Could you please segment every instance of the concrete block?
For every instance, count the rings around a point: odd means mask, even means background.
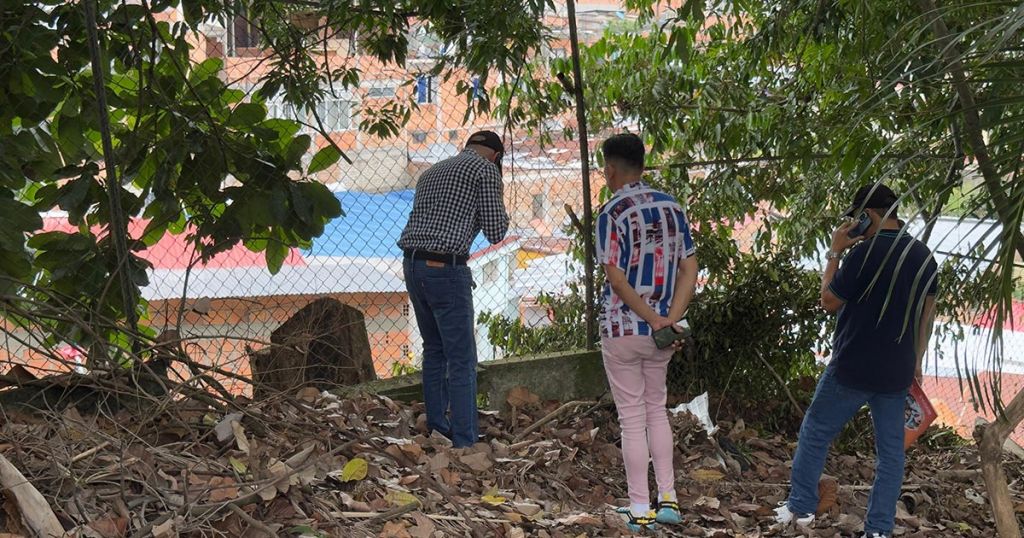
[[[504,359],[480,363],[478,370],[478,392],[486,397],[489,409],[502,410],[507,408],[506,398],[508,391],[517,386],[524,386],[544,400],[570,401],[580,399],[597,399],[605,393],[608,387],[600,352],[582,350]],[[338,389],[333,392],[342,396],[363,392],[383,395],[399,401],[422,401],[422,375],[417,373]]]

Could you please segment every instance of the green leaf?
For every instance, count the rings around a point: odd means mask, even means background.
[[[263,121],[258,124],[256,129],[257,135],[262,137],[269,141],[272,140],[277,140],[283,149],[285,141],[290,141],[295,134],[299,131],[300,126],[296,121],[275,118],[271,118]],[[262,131],[257,128],[264,128],[268,131]],[[276,139],[271,133],[276,133]]]
[[[190,75],[190,79],[195,83],[198,83],[218,74],[223,69],[223,60],[217,57],[210,57],[194,67]]]
[[[334,145],[328,145],[317,152],[313,157],[306,174],[313,174],[324,170],[333,165],[340,159],[341,153]]]
[[[31,258],[28,252],[23,249],[17,250],[18,249],[11,250],[0,248],[0,273],[16,279],[20,279],[28,277],[32,272]],[[12,292],[5,279],[0,279],[0,294],[4,294]]]
[[[248,127],[256,124],[264,119],[267,111],[264,105],[256,103],[241,103],[233,109],[226,124],[232,127]]]
[[[166,234],[169,223],[154,219],[149,222],[146,227],[140,240],[146,247],[151,247],[158,243],[161,238]]]
[[[314,220],[315,201],[305,195],[305,184],[289,183],[289,190],[292,208],[301,221],[308,224],[312,224]]]
[[[290,252],[290,248],[278,241],[270,241],[267,245],[265,252],[265,257],[270,274],[277,274],[280,270],[285,260],[288,256]]]
[[[4,224],[0,228],[15,230],[19,232],[33,232],[41,228],[43,223],[39,213],[32,207],[10,198],[0,197],[0,215],[2,215]]]
[[[28,247],[39,250],[62,250],[84,252],[89,250],[95,245],[94,238],[80,234],[60,231],[53,231],[34,234],[28,241]]]
[[[83,174],[77,178],[68,182],[58,190],[56,202],[60,208],[68,212],[69,216],[69,221],[73,223],[80,223],[93,201],[88,197],[94,180],[91,175]]]
[[[288,163],[298,163],[309,149],[311,142],[311,137],[308,135],[299,135],[290,142],[287,149],[285,157]]]
[[[229,456],[229,462],[234,470],[240,475],[246,475],[248,468],[246,464],[240,460],[232,456]]]

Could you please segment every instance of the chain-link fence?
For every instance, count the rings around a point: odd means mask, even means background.
[[[551,324],[551,313],[541,296],[571,294],[570,284],[581,277],[580,264],[571,256],[566,205],[582,215],[584,189],[577,141],[558,139],[544,146],[496,117],[473,114],[458,85],[482,91],[480,81],[465,73],[445,79],[432,74],[431,56],[440,45],[425,35],[414,37],[406,69],[383,65],[358,51],[358,43],[348,39],[327,40],[331,55],[357,66],[363,75],[359,87],[345,91],[327,88],[328,97],[312,111],[298,109],[277,98],[268,102],[269,116],[320,124],[350,159],[317,173],[316,179],[331,188],[346,214],[332,221],[309,250],[293,249],[276,275],[269,272],[263,255],[238,246],[202,264],[182,235],[168,234],[141,254],[154,266],[142,294],[148,303],[149,318],[142,321],[157,330],[175,329],[191,359],[249,377],[251,355],[267,345],[271,333],[303,307],[322,296],[334,298],[363,312],[376,375],[384,378],[419,366],[421,344],[402,276],[402,254],[396,243],[411,209],[417,179],[428,167],[459,152],[470,132],[485,128],[504,133],[509,150],[505,173],[505,202],[512,220],[505,240],[492,246],[479,237],[472,247],[469,263],[476,286],[473,293],[476,312],[498,314],[532,328]],[[963,323],[964,341],[941,340],[929,360],[925,388],[938,409],[940,420],[968,435],[979,415],[958,377],[953,355],[984,355],[986,323]],[[270,65],[263,57],[255,30],[240,18],[225,25],[210,24],[198,39],[193,62],[216,56],[224,60],[224,79],[249,94]],[[360,131],[361,113],[398,100],[415,102],[410,119],[395,137],[383,138]],[[70,344],[61,348],[65,363],[42,359],[9,336],[18,332],[5,321],[5,340],[0,361],[10,364],[27,364],[42,371],[62,371],[75,362],[84,365],[82,353]],[[941,260],[960,248],[945,243],[964,224],[950,221],[934,232],[931,245]],[[1004,363],[1003,394],[1011,394],[1024,385],[1024,365],[1010,359]],[[480,360],[500,359],[502,350],[491,344],[486,323],[477,326],[477,346]],[[750,248],[762,224],[754,219],[735,226],[734,236],[743,251]],[[65,213],[44,214],[44,231],[76,229]],[[1006,356],[1012,359],[1024,352],[1024,337],[1018,331],[1006,331]],[[311,128],[304,129],[314,140],[305,162],[330,142]],[[551,132],[574,126],[572,118],[549,118]],[[131,237],[139,237],[146,226],[144,219],[129,223]],[[1014,305],[1014,327],[1022,326],[1023,303]],[[591,178],[594,207],[602,180],[596,173]],[[248,390],[249,385],[222,378],[232,391]],[[555,44],[549,52],[553,56],[565,56],[568,46]],[[602,23],[589,21],[582,30],[595,35]]]

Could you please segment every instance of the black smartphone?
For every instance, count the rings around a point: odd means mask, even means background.
[[[683,330],[678,332],[671,326],[669,326],[653,332],[652,336],[658,349],[664,349],[672,345],[676,341],[684,339],[691,333],[685,326]]]
[[[855,226],[848,231],[848,237],[851,238],[859,237],[863,235],[871,225],[871,220],[866,211],[862,211],[859,215]]]

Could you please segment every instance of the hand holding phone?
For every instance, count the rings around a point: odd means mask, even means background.
[[[848,237],[852,239],[863,236],[871,225],[871,220],[866,211],[861,211],[854,226],[847,233]]]
[[[691,333],[688,326],[684,321],[682,326],[674,325],[669,325],[653,332],[652,336],[658,349],[664,349],[672,345],[676,342],[687,338]]]

